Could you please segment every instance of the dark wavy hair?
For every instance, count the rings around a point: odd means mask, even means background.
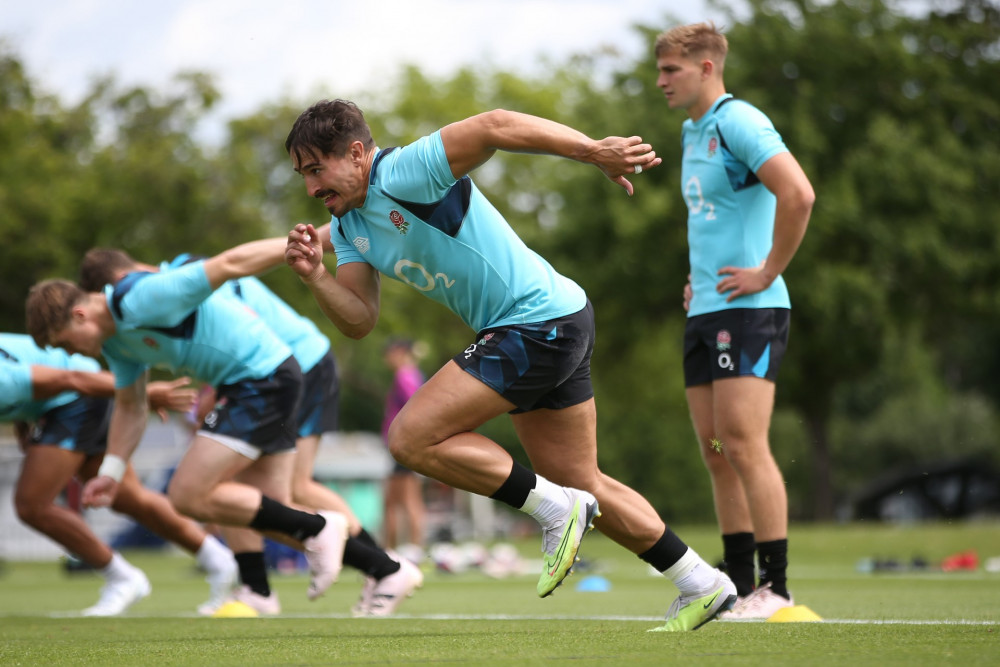
[[[333,101],[325,100],[317,102],[300,114],[290,131],[285,143],[286,151],[300,164],[307,158],[316,158],[330,155],[343,156],[354,141],[361,141],[367,151],[375,146],[369,127],[361,110],[352,102],[338,99]]]

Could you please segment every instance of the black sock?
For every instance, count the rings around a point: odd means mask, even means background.
[[[790,600],[790,595],[787,588],[787,539],[780,539],[767,542],[762,542],[757,544],[758,559],[760,567],[760,585],[770,582],[772,591]]]
[[[647,551],[637,556],[651,565],[659,572],[664,572],[679,561],[689,548],[668,526],[662,537]]]
[[[509,476],[497,491],[489,497],[503,502],[518,510],[523,507],[531,490],[535,488],[536,480],[535,473],[513,460],[513,465]]]
[[[263,552],[244,552],[234,554],[239,569],[240,581],[247,586],[254,592],[264,597],[268,597],[271,592],[267,575],[265,557]]]
[[[756,545],[753,534],[748,532],[730,534],[723,534],[722,539],[724,550],[725,569],[736,586],[738,596],[745,597],[755,589],[755,563]]]
[[[369,546],[379,550],[383,550],[383,549],[376,539],[367,532],[364,527],[361,527],[359,534],[355,537],[363,543]]]
[[[367,575],[379,580],[400,570],[400,564],[392,559],[385,551],[372,547],[356,537],[350,537],[346,542],[343,557],[343,563],[361,571]]]
[[[260,508],[248,526],[260,532],[270,531],[283,533],[300,542],[316,535],[326,526],[326,520],[320,515],[300,511],[286,506],[266,496],[262,496]]]

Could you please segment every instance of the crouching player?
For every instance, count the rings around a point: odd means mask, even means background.
[[[92,506],[106,506],[116,497],[127,461],[141,438],[147,420],[146,374],[153,365],[190,376],[215,388],[218,400],[178,465],[168,489],[168,498],[183,515],[222,526],[247,527],[304,551],[310,568],[309,599],[320,597],[340,573],[348,523],[341,512],[303,512],[289,506],[295,442],[295,417],[302,389],[302,373],[290,350],[257,316],[215,289],[228,280],[260,272],[282,262],[285,239],[273,239],[244,244],[173,271],[160,273],[135,272],[101,292],[87,292],[68,280],[48,280],[31,289],[27,303],[27,326],[35,341],[94,357],[102,353],[115,377],[115,403],[110,422],[108,453],[97,475],[84,486],[83,503]]]
[[[0,421],[15,422],[24,456],[15,491],[15,509],[21,521],[63,546],[66,550],[96,570],[106,580],[99,601],[82,612],[85,616],[111,616],[119,614],[152,591],[147,576],[97,537],[78,513],[56,503],[56,498],[75,475],[83,482],[95,476],[104,456],[114,383],[111,373],[101,370],[95,360],[50,348],[41,350],[28,335],[0,333]],[[193,521],[178,514],[166,497],[143,486],[131,466],[126,466],[112,509],[134,519],[152,532],[194,554],[200,567],[206,572],[212,593],[207,605],[226,598],[235,581],[237,572],[233,553]],[[194,398],[193,390],[183,388],[186,378],[171,383],[151,382],[148,394],[153,407],[185,411]]]

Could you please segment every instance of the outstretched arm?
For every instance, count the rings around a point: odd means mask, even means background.
[[[81,371],[58,368],[41,365],[31,365],[33,399],[38,400],[50,398],[64,392],[72,391],[82,395],[100,398],[112,398],[115,394],[113,374],[108,371]],[[190,387],[190,378],[183,377],[172,381],[150,383],[148,393],[149,404],[165,418],[165,411],[185,412],[193,406],[198,391]]]
[[[71,370],[40,365],[31,365],[32,394],[34,399],[40,400],[52,397],[67,391],[73,391],[83,395],[106,398],[114,396],[114,382],[113,375],[107,371],[83,371]]]
[[[212,287],[217,288],[228,280],[258,274],[279,265],[284,258],[286,240],[283,236],[241,244],[205,260],[204,267],[206,275]]]
[[[620,185],[631,195],[634,187],[625,176],[636,173],[635,168],[647,169],[659,165],[662,161],[648,144],[643,143],[640,137],[611,137],[595,140],[576,130],[560,123],[535,116],[503,110],[494,110],[442,127],[441,134],[446,154],[454,177],[460,178],[491,158],[497,150],[513,152],[555,155],[595,165],[612,181]]]

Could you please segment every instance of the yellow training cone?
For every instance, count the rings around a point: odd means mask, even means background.
[[[821,622],[822,618],[806,606],[802,605],[797,605],[789,607],[781,608],[768,618],[766,622],[783,623],[806,622]]]
[[[212,614],[212,618],[252,618],[260,616],[257,610],[242,602],[233,600],[224,604]]]

